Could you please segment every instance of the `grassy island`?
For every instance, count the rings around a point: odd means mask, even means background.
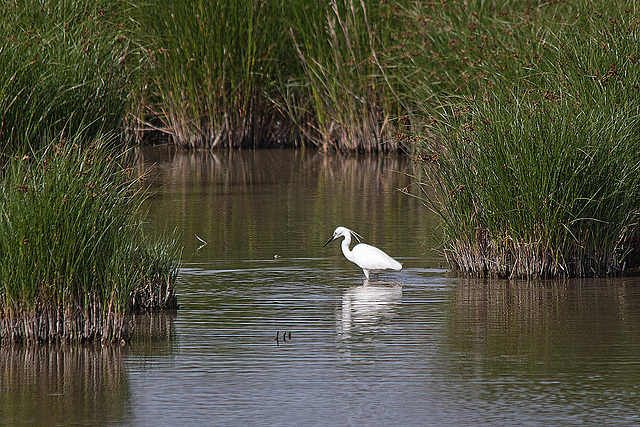
[[[127,341],[131,333],[126,315],[133,312],[178,308],[173,286],[177,275],[179,254],[172,242],[150,239],[141,230],[143,193],[131,169],[122,168],[120,156],[106,146],[109,140],[102,138],[83,146],[80,141],[56,141],[32,155],[13,158],[6,165],[0,191],[0,289],[0,340],[5,341],[42,342],[77,341]]]
[[[127,316],[132,312],[176,308],[175,283],[180,255],[174,241],[153,239],[142,232],[144,194],[132,169],[127,168],[125,138],[130,118],[137,104],[134,92],[144,67],[144,50],[130,34],[135,24],[126,18],[134,8],[128,3],[116,1],[43,2],[29,1],[25,3],[3,2],[0,8],[0,174],[0,342],[38,343],[42,342],[127,341],[132,333]]]
[[[437,71],[444,85],[460,95],[423,111],[432,118],[431,136],[423,141],[426,176],[424,193],[443,219],[444,254],[454,267],[468,274],[504,277],[561,277],[619,275],[637,271],[639,259],[638,223],[640,211],[640,55],[640,17],[635,3],[587,2],[498,2],[490,7],[484,2],[459,3],[419,11],[425,22],[437,24],[448,37],[432,37],[427,44],[442,67]],[[441,76],[459,75],[458,83]]]

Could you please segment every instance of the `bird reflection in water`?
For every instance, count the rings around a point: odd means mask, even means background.
[[[341,305],[337,312],[337,330],[339,337],[343,340],[348,339],[357,334],[371,332],[382,331],[385,321],[393,317],[398,307],[402,302],[402,283],[393,281],[365,281],[363,285],[352,287],[346,290],[343,295]]]

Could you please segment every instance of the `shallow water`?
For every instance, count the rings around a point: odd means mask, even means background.
[[[155,165],[148,182],[156,191],[150,202],[149,230],[177,230],[185,247],[179,283],[180,310],[175,315],[136,318],[138,332],[151,331],[156,339],[142,339],[127,347],[9,348],[0,349],[0,424],[233,425],[579,425],[640,424],[640,295],[638,278],[534,283],[460,279],[448,275],[436,250],[438,220],[418,201],[396,191],[410,183],[411,164],[400,158],[326,157],[312,153],[281,151],[190,153],[146,149],[139,153],[141,162]],[[337,225],[349,226],[405,264],[403,270],[364,285],[362,271],[342,257],[338,243],[322,246]]]

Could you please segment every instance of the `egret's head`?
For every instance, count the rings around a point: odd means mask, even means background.
[[[339,226],[341,227],[337,227],[334,231],[333,236],[334,239],[339,237],[341,236],[345,236],[345,237],[352,232],[351,230],[345,227]]]
[[[360,236],[356,233],[349,229],[345,227],[340,226],[335,229],[331,238],[325,243],[323,247],[325,247],[332,241],[336,239],[341,237],[345,237],[345,238],[352,235],[359,241],[360,241]]]

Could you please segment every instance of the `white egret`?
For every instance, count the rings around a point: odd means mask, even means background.
[[[344,255],[348,260],[356,264],[362,269],[367,280],[370,279],[370,274],[377,274],[386,270],[393,270],[398,271],[402,269],[402,265],[397,261],[378,248],[364,243],[357,243],[351,250],[350,247],[352,234],[360,242],[359,235],[346,227],[337,227],[332,236],[322,247],[325,247],[332,241],[341,237],[345,237],[341,244],[341,248]]]

